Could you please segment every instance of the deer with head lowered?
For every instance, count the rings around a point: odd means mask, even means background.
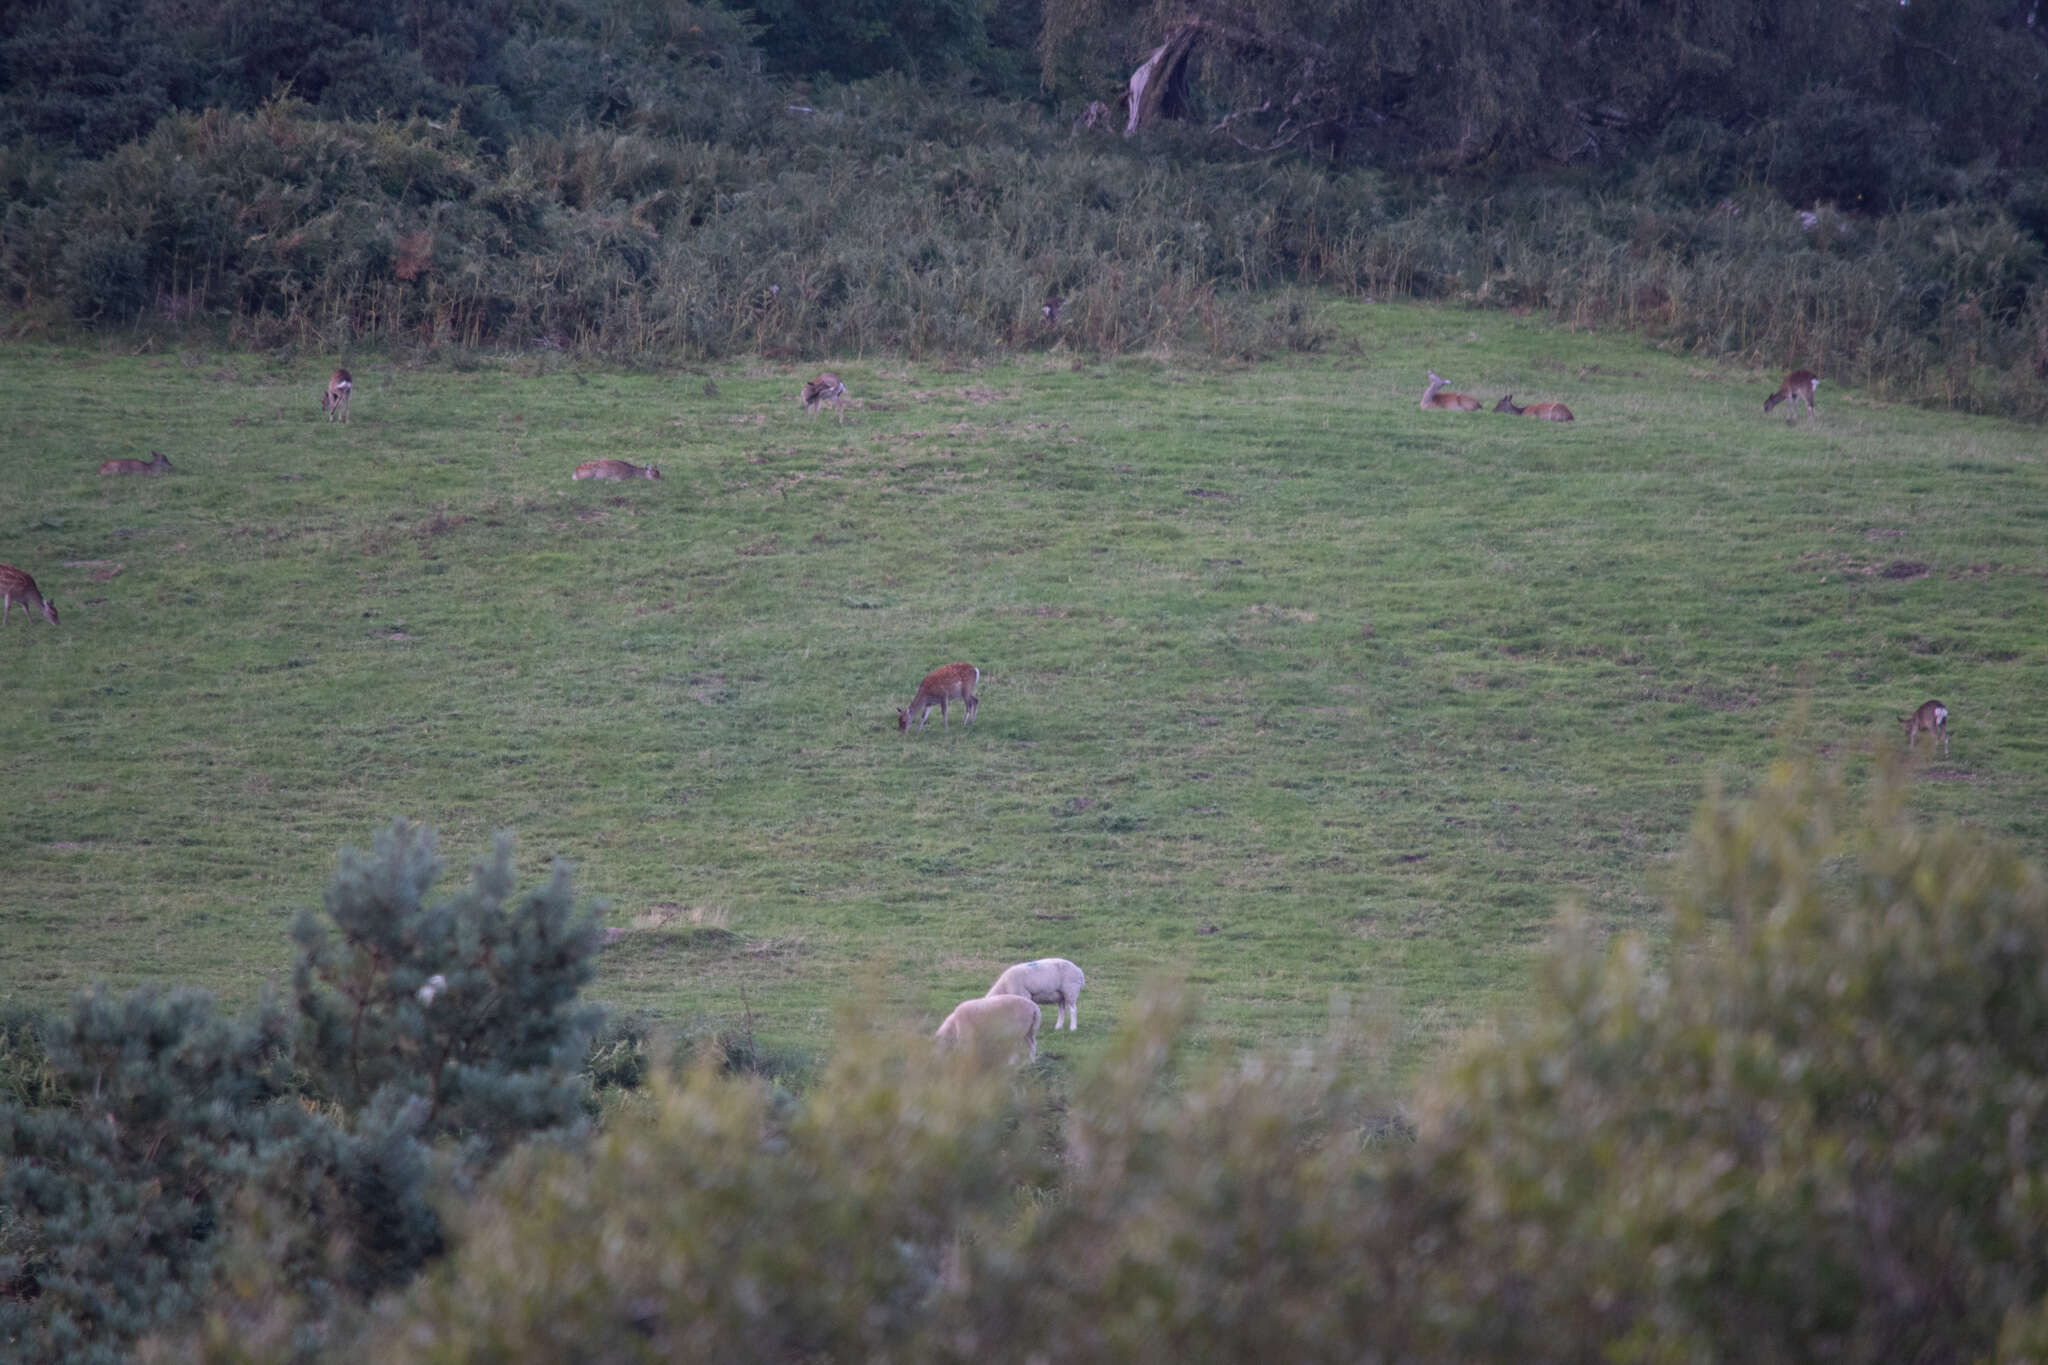
[[[1431,370],[1428,374],[1428,385],[1419,405],[1422,410],[1478,411],[1482,406],[1480,401],[1466,394],[1457,392],[1441,392],[1449,382]]]
[[[100,476],[127,475],[141,475],[154,476],[173,472],[173,465],[162,452],[152,451],[150,461],[127,458],[110,459],[102,463],[99,469]]]
[[[573,472],[571,480],[583,480],[592,479],[617,481],[637,478],[660,480],[662,476],[658,468],[651,466],[638,466],[624,460],[605,458],[580,463]]]
[[[899,730],[909,729],[914,713],[920,731],[928,720],[929,710],[936,705],[942,712],[942,729],[949,729],[948,703],[957,700],[963,702],[967,725],[973,723],[979,705],[974,690],[981,677],[981,671],[969,663],[957,662],[932,671],[922,680],[909,706],[897,710]]]
[[[1524,415],[1555,422],[1571,422],[1575,420],[1568,406],[1558,402],[1541,402],[1523,406],[1513,405],[1511,393],[1503,397],[1492,411],[1505,414]]]
[[[1763,411],[1769,414],[1779,403],[1791,400],[1793,405],[1786,421],[1789,426],[1796,421],[1799,402],[1804,401],[1810,418],[1818,416],[1813,400],[1820,378],[1812,370],[1800,369],[1789,373],[1777,392],[1766,398]]]
[[[34,580],[28,573],[11,565],[0,563],[0,625],[4,625],[6,617],[13,603],[18,600],[24,605],[25,611],[39,610],[51,625],[60,624],[55,605],[41,594]]]
[[[1949,711],[1939,700],[1927,700],[1913,714],[1900,718],[1910,753],[1918,733],[1924,731],[1930,734],[1930,747],[1936,736],[1940,739],[1943,757],[1948,755],[1948,739],[1946,727]]]
[[[352,378],[346,369],[338,368],[334,372],[322,397],[322,406],[330,421],[338,421],[348,424],[349,402],[352,391]]]
[[[838,419],[843,424],[847,393],[846,385],[834,374],[826,371],[804,385],[801,396],[801,400],[806,410],[815,418],[823,405],[829,403],[837,409]]]

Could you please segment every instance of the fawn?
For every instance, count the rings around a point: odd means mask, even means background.
[[[1818,415],[1813,401],[1815,391],[1820,380],[1819,376],[1810,370],[1800,369],[1789,373],[1777,392],[1767,398],[1764,403],[1764,412],[1769,414],[1778,403],[1791,399],[1793,405],[1787,420],[1788,425],[1795,423],[1799,401],[1805,401],[1810,418]]]
[[[802,391],[801,400],[806,410],[815,418],[823,405],[830,402],[837,410],[839,422],[843,423],[847,392],[846,385],[834,374],[826,372],[805,384]]]
[[[1559,402],[1543,402],[1522,406],[1513,406],[1510,393],[1493,408],[1494,413],[1507,413],[1515,415],[1526,415],[1554,422],[1571,422],[1575,420],[1568,407]]]
[[[26,611],[39,609],[51,625],[59,624],[58,613],[53,603],[42,595],[32,577],[25,572],[11,565],[0,563],[0,625],[3,625],[14,601],[20,599]]]
[[[349,402],[352,389],[352,378],[346,369],[338,368],[334,373],[322,397],[322,406],[330,421],[338,420],[344,424],[348,423]]]
[[[1946,728],[1948,708],[1938,700],[1927,700],[1912,714],[1901,719],[1910,752],[1919,731],[1929,732],[1931,745],[1934,738],[1939,737],[1944,758],[1948,753],[1948,740]]]
[[[658,480],[662,477],[658,468],[652,466],[640,467],[623,460],[606,458],[584,462],[576,467],[572,475],[573,480],[597,479],[604,480],[622,480],[636,478]]]
[[[131,458],[120,458],[108,460],[102,463],[99,469],[100,476],[121,475],[146,475],[153,476],[173,472],[173,465],[162,452],[152,451],[150,460],[146,462]]]
[[[910,728],[912,713],[916,713],[918,730],[924,728],[930,709],[936,705],[942,712],[942,728],[949,729],[948,704],[950,700],[963,700],[967,725],[973,723],[979,705],[973,689],[980,682],[981,670],[966,662],[957,662],[932,671],[922,680],[909,707],[898,709],[899,731]]]
[[[1458,392],[1440,392],[1448,382],[1432,370],[1428,374],[1429,383],[1420,403],[1421,410],[1441,410],[1478,411],[1482,406],[1479,400]]]

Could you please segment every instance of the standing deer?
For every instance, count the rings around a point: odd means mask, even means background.
[[[942,712],[942,729],[949,729],[948,702],[957,699],[964,703],[967,725],[973,723],[979,705],[974,690],[981,677],[981,671],[969,663],[957,662],[932,671],[922,680],[909,707],[898,709],[899,730],[908,729],[915,712],[918,730],[924,728],[931,708],[936,705]]]
[[[1768,414],[1780,403],[1790,399],[1793,404],[1786,423],[1791,426],[1796,420],[1799,401],[1805,401],[1810,418],[1818,415],[1813,401],[1815,391],[1820,380],[1819,376],[1810,370],[1800,369],[1788,374],[1780,388],[1764,401],[1764,412]]]
[[[1466,394],[1457,392],[1440,392],[1448,382],[1432,370],[1428,374],[1429,383],[1420,403],[1421,410],[1441,410],[1478,411],[1482,406],[1480,401]]]
[[[123,475],[143,475],[154,476],[173,472],[173,465],[162,452],[152,451],[150,460],[146,462],[131,458],[120,458],[108,460],[102,463],[99,469],[100,476]]]
[[[352,391],[352,378],[346,369],[338,368],[334,373],[322,397],[322,406],[330,421],[338,420],[344,424],[348,423],[349,404]]]
[[[54,604],[42,595],[32,577],[27,573],[11,565],[0,563],[0,625],[3,625],[14,601],[20,599],[26,611],[39,609],[50,624],[59,625],[58,614]]]
[[[1912,715],[1901,718],[1910,753],[1918,733],[1923,730],[1930,734],[1930,742],[1939,737],[1944,758],[1948,753],[1948,740],[1946,728],[1948,709],[1939,700],[1927,700]]]
[[[607,458],[583,462],[577,466],[572,475],[573,480],[597,479],[602,480],[623,480],[635,478],[659,480],[662,476],[658,468],[652,466],[640,467],[623,460]]]
[[[839,422],[843,423],[845,407],[848,395],[846,385],[834,374],[825,371],[803,386],[801,400],[806,410],[815,418],[824,404],[830,403],[837,409]]]
[[[1510,393],[1493,408],[1494,413],[1506,413],[1516,415],[1525,415],[1555,422],[1571,422],[1575,420],[1569,408],[1560,402],[1543,402],[1522,406],[1513,406]]]

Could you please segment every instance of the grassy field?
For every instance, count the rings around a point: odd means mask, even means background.
[[[416,366],[378,358],[0,348],[0,559],[31,571],[64,615],[0,630],[0,1004],[53,1005],[87,982],[186,981],[244,1000],[288,967],[290,914],[317,901],[337,855],[400,813],[437,828],[454,879],[508,826],[534,879],[562,856],[616,929],[594,996],[684,1026],[750,1021],[767,1044],[800,1052],[822,1046],[841,1007],[929,1026],[1013,959],[1064,954],[1088,968],[1082,1032],[1046,1048],[1057,1065],[1095,1048],[1147,973],[1177,972],[1198,985],[1210,1044],[1265,1042],[1320,1030],[1334,991],[1390,1003],[1404,1066],[1453,1029],[1514,1002],[1559,903],[1576,897],[1604,924],[1658,930],[1660,868],[1679,847],[1707,780],[1742,788],[1790,741],[1856,763],[1901,739],[1896,717],[1931,695],[1953,708],[1951,759],[1918,758],[1917,809],[2042,847],[2048,831],[2048,440],[2039,429],[1875,405],[1823,383],[1819,423],[1792,428],[1759,410],[1775,380],[1496,314],[1327,303],[1325,353],[1227,369],[1165,356],[1096,365],[1057,350],[957,372],[881,358],[827,357],[855,398],[845,423],[805,418],[794,395],[813,367],[750,364],[666,374],[587,370],[550,353]],[[979,724],[900,737],[893,717],[927,669],[959,658],[983,668]],[[1428,366],[1480,396],[1569,402],[1575,425],[1416,409]],[[660,465],[660,483],[571,483],[573,465],[603,455]],[[353,425],[325,424],[316,395],[337,358],[356,374]],[[160,449],[178,466],[164,479],[99,479],[99,461]]]

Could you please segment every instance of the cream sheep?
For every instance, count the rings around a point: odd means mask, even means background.
[[[1077,965],[1063,958],[1048,958],[1016,964],[1005,970],[987,993],[987,997],[1010,996],[1025,996],[1037,1003],[1056,1005],[1055,1031],[1065,1022],[1072,1029],[1078,1030],[1078,996],[1085,983],[1085,975]]]
[[[968,1043],[984,1056],[993,1055],[998,1049],[1009,1047],[1009,1060],[1016,1060],[1015,1045],[1020,1042],[1026,1047],[1030,1059],[1035,1061],[1037,1034],[1041,1018],[1039,1007],[1028,998],[1007,995],[969,999],[958,1004],[941,1024],[933,1036],[943,1044]]]

